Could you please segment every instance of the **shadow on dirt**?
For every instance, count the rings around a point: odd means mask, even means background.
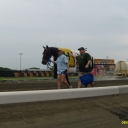
[[[121,107],[119,108],[114,110],[110,110],[108,111],[115,115],[119,117],[119,119],[124,120],[128,120],[128,108],[126,107]]]
[[[117,96],[117,95],[110,96],[109,95],[110,99],[107,99],[105,96],[104,99],[100,99],[97,103],[96,101],[96,105],[107,111],[108,111],[112,114],[116,116],[121,120],[125,120],[128,121],[128,106],[126,104],[128,103],[124,101],[128,98],[124,99],[126,98],[122,99],[122,98],[126,96],[124,95],[126,94],[122,95]]]

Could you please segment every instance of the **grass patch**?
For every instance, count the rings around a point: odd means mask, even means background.
[[[45,79],[52,79],[54,77],[0,77],[0,81],[7,80],[32,80]]]
[[[53,79],[53,77],[0,77],[0,81],[13,80],[13,81],[18,80],[38,80],[49,79]],[[78,76],[69,76],[69,78],[78,78]]]

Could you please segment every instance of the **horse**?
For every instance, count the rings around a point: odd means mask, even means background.
[[[43,45],[44,50],[42,54],[43,54],[42,60],[42,64],[45,65],[48,63],[49,59],[53,56],[54,61],[56,61],[58,57],[58,48],[54,47],[48,47],[47,44],[45,48]],[[57,66],[58,65],[54,64],[54,79],[58,78],[57,77]],[[66,72],[66,79],[69,85],[70,85],[69,78],[68,80],[68,75]]]

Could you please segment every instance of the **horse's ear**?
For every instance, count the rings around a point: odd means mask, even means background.
[[[49,48],[47,44],[46,46],[47,50]]]
[[[45,49],[45,47],[43,45],[42,47]]]

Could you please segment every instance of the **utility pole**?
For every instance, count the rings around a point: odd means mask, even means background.
[[[24,53],[19,53],[20,57],[20,72],[21,70],[21,57],[23,54]]]

